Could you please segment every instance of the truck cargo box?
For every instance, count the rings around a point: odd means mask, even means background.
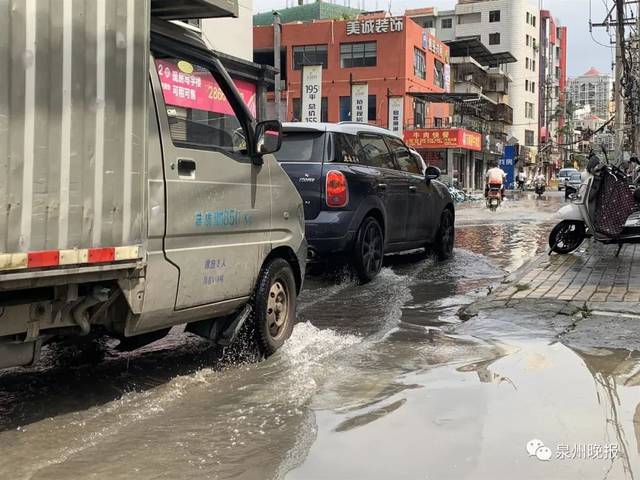
[[[150,0],[62,0],[54,2],[39,0],[0,0],[0,77],[0,275],[16,270],[109,261],[139,256],[145,233],[144,221],[149,41],[149,22]]]

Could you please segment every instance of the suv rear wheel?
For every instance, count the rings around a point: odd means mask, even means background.
[[[438,259],[443,260],[447,260],[452,256],[455,242],[455,234],[454,217],[452,213],[448,208],[442,214],[439,227],[434,246]]]
[[[359,229],[355,246],[354,257],[354,265],[357,276],[362,284],[368,283],[376,277],[382,268],[384,253],[384,236],[379,222],[374,217],[366,217]]]
[[[286,261],[280,258],[275,258],[268,262],[263,268],[259,278],[253,298],[253,324],[255,331],[255,337],[258,347],[264,355],[268,357],[277,351],[291,335],[295,321],[297,300],[295,279],[291,265]]]

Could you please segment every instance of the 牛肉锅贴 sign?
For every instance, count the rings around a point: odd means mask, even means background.
[[[156,66],[162,87],[164,99],[167,105],[233,115],[233,110],[224,93],[209,71],[194,68],[188,61],[164,60],[156,60]],[[257,88],[255,84],[244,80],[232,79],[235,85],[248,108],[252,114],[256,116],[256,96]]]
[[[404,138],[406,143],[413,148],[418,149],[435,149],[458,148],[476,151],[482,151],[482,138],[481,134],[463,129],[419,129],[404,132]]]

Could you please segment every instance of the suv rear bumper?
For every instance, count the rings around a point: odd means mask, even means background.
[[[353,226],[354,220],[354,212],[350,211],[322,211],[315,219],[306,221],[305,224],[306,235],[309,246],[309,258],[313,259],[318,256],[348,252],[353,248],[357,230],[357,224]]]

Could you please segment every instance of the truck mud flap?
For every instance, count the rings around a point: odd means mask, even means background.
[[[41,342],[37,341],[35,342],[30,342],[0,343],[0,369],[21,366],[26,366],[31,365],[37,362],[39,358],[41,346]]]

